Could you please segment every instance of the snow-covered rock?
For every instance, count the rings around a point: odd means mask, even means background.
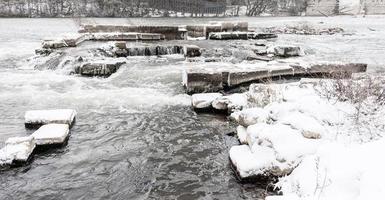
[[[31,136],[27,137],[19,137],[9,138],[5,143],[6,145],[0,151],[0,165],[10,165],[14,163],[15,162],[27,162],[35,147],[36,146],[34,138]]]
[[[198,109],[204,109],[211,108],[212,106],[212,102],[218,98],[222,97],[223,95],[219,93],[199,93],[201,94],[196,94],[192,95],[192,104],[193,108]]]
[[[37,110],[27,111],[25,114],[25,126],[28,128],[32,128],[47,124],[67,124],[70,126],[72,126],[75,120],[76,114],[78,113],[74,110],[70,109],[60,109],[56,110]]]
[[[44,145],[59,144],[63,144],[68,136],[69,134],[69,125],[67,124],[46,124],[48,125],[44,125],[32,134],[35,140],[37,145]]]
[[[239,115],[237,119],[237,122],[241,125],[247,127],[254,124],[259,123],[264,123],[268,122],[269,118],[269,114],[268,111],[262,108],[255,107],[255,108],[244,109],[238,113]]]
[[[247,128],[243,126],[238,126],[237,129],[237,136],[241,144],[247,144]]]
[[[298,112],[295,112],[291,114],[284,117],[280,122],[283,124],[288,125],[297,130],[301,131],[302,135],[306,138],[311,139],[320,139],[325,133],[326,129],[315,119],[314,118]]]
[[[272,102],[279,102],[283,99],[281,91],[283,91],[282,90],[281,86],[272,84],[271,85],[265,84],[251,84],[249,88],[249,92],[248,93],[249,99],[248,99],[250,103],[257,107],[263,107],[267,105]]]
[[[212,105],[214,109],[224,111],[226,110],[232,112],[237,110],[241,110],[243,107],[247,106],[247,95],[245,94],[231,94],[231,95],[220,97],[213,101]]]
[[[303,156],[314,153],[318,145],[317,141],[305,139],[299,131],[293,129],[288,126],[279,124],[271,125],[264,123],[258,123],[247,128],[246,143],[249,145],[238,146],[232,147],[230,151],[230,158],[232,162],[236,167],[238,173],[240,174],[241,178],[248,178],[261,175],[266,176],[283,176],[288,174],[300,163]],[[241,137],[244,137],[242,130],[240,128]]]

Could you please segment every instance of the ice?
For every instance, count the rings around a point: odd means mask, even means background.
[[[219,93],[203,93],[201,94],[196,94],[192,95],[192,106],[197,109],[202,109],[209,108],[212,106],[212,102],[218,98],[222,97],[223,95]]]
[[[67,124],[46,124],[48,125],[44,125],[32,134],[35,140],[37,145],[42,145],[59,144],[63,144],[68,136],[69,134],[69,125]]]
[[[27,162],[34,149],[36,145],[33,136],[28,136],[30,137],[17,137],[9,138],[5,143],[6,145],[0,151],[0,165],[9,165],[14,163],[15,162]]]
[[[27,111],[25,115],[25,124],[28,125],[41,125],[54,123],[63,124],[67,124],[71,126],[73,123],[77,114],[75,110],[69,109],[59,109],[57,110],[39,110]]]

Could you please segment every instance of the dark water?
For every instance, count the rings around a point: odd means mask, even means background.
[[[229,147],[238,143],[233,137],[226,135],[234,130],[224,117],[209,115],[198,115],[190,109],[190,97],[186,95],[181,87],[181,73],[184,65],[178,60],[166,60],[150,58],[139,58],[124,66],[114,75],[106,79],[70,76],[60,70],[52,71],[48,70],[36,71],[26,62],[26,58],[33,56],[34,49],[39,47],[42,38],[56,36],[63,32],[75,32],[77,28],[76,23],[70,19],[0,19],[0,148],[8,137],[28,135],[23,125],[23,118],[25,111],[33,109],[71,108],[78,110],[77,122],[73,129],[66,147],[35,155],[31,165],[0,172],[0,199],[249,199],[262,198],[265,193],[264,185],[246,185],[238,182],[229,165],[228,154]],[[384,62],[383,56],[385,40],[382,36],[385,31],[383,18],[360,19],[352,18],[263,18],[245,18],[253,27],[279,25],[307,20],[316,23],[326,21],[330,24],[341,24],[358,33],[353,36],[280,36],[278,42],[299,44],[310,52],[308,59],[330,59],[369,62],[371,70],[382,70]],[[171,24],[191,24],[223,19],[86,19],[83,21],[92,23]],[[378,30],[373,32],[368,30],[367,26]],[[224,20],[240,20],[236,18]]]

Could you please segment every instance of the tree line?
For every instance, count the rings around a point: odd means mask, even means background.
[[[161,9],[156,7],[150,7],[149,0],[0,0],[0,17],[140,17],[157,15],[158,16],[168,16],[169,14],[170,10]],[[243,6],[246,10],[246,16],[257,16],[266,13],[270,13],[275,14],[282,11],[288,12],[292,15],[297,15],[304,11],[306,3],[305,0],[229,0],[225,1],[221,1],[230,9],[234,9],[229,15],[239,15],[240,8]],[[190,0],[191,2],[196,1],[203,1],[201,0]]]

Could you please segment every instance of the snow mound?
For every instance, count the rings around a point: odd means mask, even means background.
[[[28,136],[30,137],[18,137],[10,138],[5,142],[6,146],[0,150],[0,165],[9,165],[15,162],[26,162],[32,153],[36,145],[33,136]]]

